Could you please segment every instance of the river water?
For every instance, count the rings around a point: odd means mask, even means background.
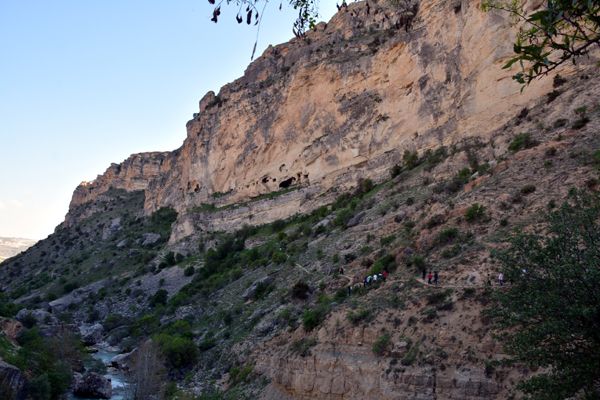
[[[118,352],[111,351],[101,348],[97,352],[92,354],[92,357],[104,363],[107,367],[107,372],[103,375],[111,380],[112,386],[112,395],[111,400],[128,400],[127,391],[128,386],[125,375],[121,371],[110,366],[110,362],[112,358],[119,354]],[[68,398],[70,400],[91,400],[91,399],[74,396],[71,392]]]

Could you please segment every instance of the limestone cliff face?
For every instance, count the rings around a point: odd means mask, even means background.
[[[524,104],[550,90],[551,80],[537,81],[523,93],[510,77],[514,72],[500,68],[512,52],[510,22],[502,15],[480,11],[479,2],[423,0],[403,6],[392,6],[385,1],[353,3],[336,14],[328,24],[322,23],[303,40],[298,39],[267,49],[263,55],[248,67],[243,77],[223,87],[217,95],[209,91],[201,101],[199,112],[187,125],[187,136],[181,148],[171,153],[151,153],[134,155],[121,164],[112,166],[92,183],[83,184],[75,191],[71,207],[84,203],[111,187],[146,190],[145,211],[151,212],[162,206],[172,206],[180,212],[179,232],[182,237],[196,230],[187,211],[203,203],[226,204],[243,201],[258,195],[293,186],[309,190],[311,200],[333,188],[347,188],[354,185],[359,177],[377,178],[384,175],[406,149],[422,151],[442,144],[450,145],[470,136],[484,137],[513,117]],[[288,216],[305,204],[299,201],[294,207],[285,207],[279,212],[274,209],[261,222]],[[252,209],[237,211],[230,221],[252,223]],[[319,205],[314,200],[304,207]]]
[[[110,189],[123,189],[129,191],[142,190],[146,190],[150,182],[166,172],[172,165],[173,154],[168,152],[152,152],[144,153],[134,154],[120,164],[111,164],[104,174],[100,175],[92,182],[82,182],[76,189],[73,194],[69,208],[70,211],[66,218],[67,223],[76,218],[73,211],[77,207],[94,200],[100,195],[106,192]]]

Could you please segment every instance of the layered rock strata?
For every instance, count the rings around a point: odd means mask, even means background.
[[[187,124],[187,137],[180,148],[170,153],[147,153],[134,155],[121,164],[114,164],[93,182],[83,184],[76,189],[71,204],[72,210],[102,194],[111,187],[145,191],[145,212],[149,213],[163,206],[174,207],[181,215],[175,231],[178,239],[200,228],[192,219],[219,229],[246,223],[269,222],[321,204],[331,198],[318,195],[353,186],[360,177],[378,178],[386,175],[390,166],[399,161],[405,150],[424,150],[442,145],[451,145],[471,136],[485,138],[517,114],[524,104],[551,90],[551,79],[534,82],[525,92],[510,77],[515,73],[501,68],[511,54],[514,31],[505,15],[482,11],[478,2],[426,0],[395,6],[381,0],[354,3],[338,12],[327,24],[321,23],[303,39],[296,39],[267,49],[262,56],[248,66],[243,77],[221,88],[218,94],[210,92],[201,99],[198,113]],[[207,203],[224,206],[276,191],[295,187],[310,191],[310,197],[300,200],[295,196],[253,219],[257,207],[238,208],[233,212],[198,217],[190,210]]]

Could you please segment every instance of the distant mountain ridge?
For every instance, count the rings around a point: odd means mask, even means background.
[[[0,237],[0,263],[4,260],[20,253],[21,252],[26,250],[38,241],[36,240],[22,238],[18,238]]]

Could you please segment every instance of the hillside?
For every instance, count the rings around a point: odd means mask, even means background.
[[[353,3],[307,36],[268,49],[238,80],[201,99],[199,113],[187,123],[188,135],[181,148],[173,152],[136,154],[76,189],[66,219],[53,234],[0,266],[0,290],[15,304],[22,324],[36,325],[43,334],[74,326],[89,346],[112,346],[124,355],[112,363],[141,383],[139,356],[158,346],[166,371],[145,364],[145,373],[155,377],[149,387],[169,382],[164,398],[181,399],[193,395],[219,399],[453,399],[470,400],[521,398],[515,386],[521,378],[535,373],[520,365],[504,365],[507,356],[484,311],[496,286],[497,264],[490,251],[504,246],[511,232],[536,230],[549,212],[576,190],[597,192],[600,142],[600,84],[592,57],[536,82],[523,91],[501,67],[510,53],[514,30],[501,14],[483,13],[473,2],[424,0],[403,8],[382,2]],[[364,276],[388,270],[388,280],[363,287]],[[439,285],[431,285],[421,278],[423,271],[439,272]],[[11,347],[0,342],[0,357],[7,359]]]

